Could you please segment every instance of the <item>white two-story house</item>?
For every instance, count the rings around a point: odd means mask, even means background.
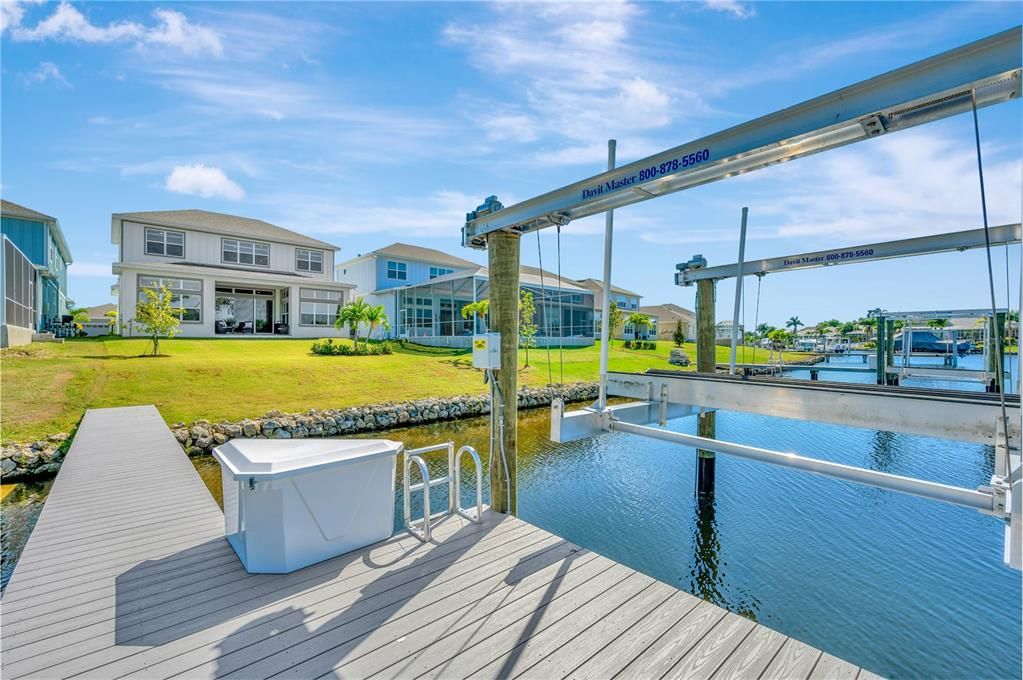
[[[119,249],[118,259],[112,266],[117,277],[118,317],[124,335],[140,335],[134,321],[136,303],[144,297],[143,289],[164,286],[172,292],[174,304],[181,309],[181,337],[255,337],[259,336],[320,337],[341,336],[334,323],[339,307],[349,301],[352,285],[332,280],[336,246],[260,220],[200,210],[175,210],[112,214],[110,239]]]
[[[362,295],[368,303],[383,305],[390,321],[390,336],[434,346],[469,347],[472,334],[484,330],[479,320],[464,319],[461,313],[464,306],[489,297],[488,269],[478,264],[434,249],[401,243],[395,243],[336,265],[336,279],[355,286],[354,294]],[[538,346],[553,345],[576,346],[593,344],[593,295],[575,282],[532,267],[524,266],[520,268],[520,288],[533,294],[537,332],[535,342]]]

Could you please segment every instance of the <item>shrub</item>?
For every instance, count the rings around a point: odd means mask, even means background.
[[[652,350],[656,349],[657,346],[656,341],[647,341],[645,344],[645,348],[648,349]]]
[[[633,345],[633,341],[629,340],[625,340],[624,343],[624,348],[627,349],[631,349]]]
[[[335,343],[333,339],[316,340],[313,344],[311,350],[314,354],[326,356],[375,356],[392,354],[393,350],[389,342],[384,342],[378,345],[355,344]]]

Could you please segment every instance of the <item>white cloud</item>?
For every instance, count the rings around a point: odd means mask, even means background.
[[[704,4],[708,9],[731,14],[738,18],[746,19],[755,15],[755,11],[751,5],[733,0],[705,0]]]
[[[903,238],[982,226],[976,159],[970,137],[950,124],[937,131],[907,131],[792,164],[782,170],[782,191],[751,204],[751,212],[764,222],[774,223],[777,235],[784,237],[826,237],[858,241]],[[1021,221],[1021,162],[1010,153],[1000,160],[996,149],[986,150],[985,177],[990,223],[994,225]]]
[[[51,62],[41,62],[35,71],[26,75],[24,79],[28,83],[42,83],[51,80],[62,84],[67,87],[71,87],[70,83],[63,75],[57,65]]]
[[[503,100],[473,101],[473,108],[484,113],[470,115],[491,139],[530,142],[541,139],[568,141],[574,146],[589,145],[596,139],[667,127],[684,111],[688,113],[706,109],[697,95],[677,86],[678,80],[660,60],[646,55],[638,46],[637,37],[642,31],[635,25],[643,13],[638,5],[626,2],[552,4],[548,3],[500,4],[491,6],[498,16],[484,26],[452,22],[442,33],[447,43],[467,49],[471,63],[484,72],[503,76],[502,88],[512,88],[512,96],[524,103],[516,105]]]
[[[29,0],[29,2],[21,0],[0,0],[0,36],[9,29],[12,29],[20,25],[23,19],[26,4],[40,4],[45,0]]]
[[[12,11],[3,10],[4,29],[10,28],[13,39],[19,41],[37,41],[50,40],[93,43],[133,42],[139,45],[156,45],[176,48],[191,56],[207,53],[218,56],[224,52],[219,35],[212,30],[189,22],[185,15],[175,10],[157,9],[153,13],[157,23],[150,27],[131,21],[116,21],[103,26],[94,24],[77,8],[65,0],[61,2],[51,15],[41,20],[32,28],[22,26],[23,10],[19,7]]]
[[[207,166],[203,164],[194,164],[174,167],[166,178],[165,185],[166,190],[178,193],[198,195],[204,198],[222,197],[232,200],[241,200],[245,194],[241,186],[230,179],[220,168]]]

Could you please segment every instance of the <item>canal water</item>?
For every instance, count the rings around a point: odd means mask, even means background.
[[[543,409],[522,414],[519,426],[519,510],[522,518],[551,532],[882,675],[897,678],[1020,678],[1020,573],[1002,566],[1002,523],[972,510],[719,455],[714,505],[700,508],[693,499],[695,451],[684,447],[616,432],[562,446],[548,441],[549,413]],[[988,483],[994,465],[991,447],[730,412],[718,412],[718,438],[971,488]],[[476,447],[487,466],[487,418],[393,430],[384,435],[413,448],[448,440]],[[214,496],[220,498],[220,470],[211,456],[192,459]],[[695,435],[694,418],[671,422],[669,428]],[[432,476],[444,474],[443,453],[429,458]],[[471,473],[465,472],[463,504],[471,505]],[[434,508],[447,506],[446,489],[435,489]],[[395,529],[401,526],[401,496],[395,488]],[[861,374],[836,374],[836,379],[871,381]],[[19,519],[6,516],[3,537]],[[957,383],[959,389],[979,389],[979,385]],[[915,380],[903,384],[936,385]]]

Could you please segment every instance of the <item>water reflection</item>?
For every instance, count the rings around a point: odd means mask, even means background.
[[[871,469],[884,472],[888,472],[892,467],[895,461],[898,440],[896,433],[881,431],[876,431],[872,437],[872,445],[869,452],[869,464]]]
[[[693,555],[689,567],[689,584],[688,591],[701,598],[752,620],[756,622],[759,603],[755,598],[741,592],[735,593],[736,589],[726,582],[721,556],[722,550],[716,519],[716,510],[713,496],[704,495],[694,499],[693,508],[695,515],[693,530]]]

